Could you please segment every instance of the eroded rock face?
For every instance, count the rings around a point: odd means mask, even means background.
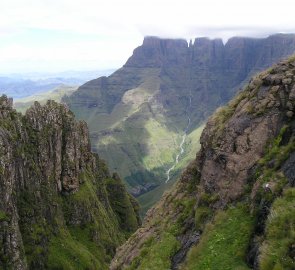
[[[0,268],[9,269],[39,269],[59,267],[66,267],[55,257],[56,251],[54,246],[55,241],[68,242],[73,241],[69,228],[78,230],[86,236],[92,244],[97,247],[98,253],[91,255],[91,250],[86,251],[90,259],[93,255],[100,259],[84,260],[84,267],[107,269],[107,258],[114,252],[116,245],[123,241],[125,235],[136,229],[139,223],[137,203],[126,191],[119,177],[110,175],[104,161],[90,151],[90,144],[86,122],[76,122],[73,115],[66,106],[49,101],[43,107],[37,102],[27,111],[25,117],[17,113],[12,107],[12,100],[3,95],[0,99],[0,254]],[[79,252],[73,255],[64,244],[57,253],[64,254],[66,260],[71,261],[70,257],[75,256],[79,259]],[[118,210],[116,204],[110,203],[116,186],[120,191],[120,197],[116,199],[122,208]],[[87,250],[89,246],[81,244],[75,237],[74,243],[81,248]],[[120,216],[126,216],[129,220],[122,220]],[[107,188],[111,184],[114,190]],[[75,263],[71,262],[72,266],[76,268]]]
[[[162,39],[155,37],[146,37],[143,42],[142,46],[135,49],[133,53],[133,57],[132,55],[123,67],[142,68],[158,68],[162,67],[165,63],[172,62],[175,64],[182,65],[184,64],[185,57],[187,49],[187,42],[181,39],[177,40],[173,39]]]
[[[26,112],[26,118],[28,123],[37,134],[45,134],[38,142],[38,148],[40,154],[38,162],[40,163],[43,174],[45,178],[49,178],[54,171],[54,180],[57,184],[57,188],[59,192],[73,192],[78,190],[79,186],[78,176],[88,163],[94,167],[90,168],[94,170],[95,162],[90,150],[90,143],[88,137],[88,129],[85,122],[75,122],[72,114],[67,107],[59,106],[53,101],[49,101],[44,107],[37,103]]]
[[[275,136],[280,129],[282,117],[277,111],[272,114],[249,121],[245,126],[243,119],[240,123],[239,118],[230,119],[226,124],[225,128],[227,131],[225,135],[218,140],[218,148],[213,150],[207,146],[210,141],[210,135],[214,134],[210,128],[215,126],[216,124],[209,122],[206,129],[202,135],[201,142],[204,146],[202,149],[202,158],[205,162],[202,162],[201,181],[203,183],[205,190],[211,193],[217,193],[224,201],[225,205],[228,201],[237,199],[243,192],[245,184],[251,170],[264,153],[264,149],[266,144],[269,139]],[[245,106],[249,105],[246,102]]]
[[[131,265],[137,265],[138,269],[142,269],[141,264],[149,254],[145,249],[144,257],[139,254],[149,242],[151,233],[161,243],[173,224],[177,223],[180,229],[172,234],[179,243],[178,252],[187,252],[190,248],[190,241],[198,235],[202,241],[203,222],[215,213],[239,202],[248,200],[248,205],[257,216],[257,222],[254,233],[263,240],[265,221],[268,216],[272,201],[279,196],[284,188],[290,188],[294,186],[294,148],[295,124],[293,115],[295,106],[293,95],[295,83],[295,66],[294,57],[282,62],[252,79],[248,86],[240,93],[226,106],[219,109],[209,120],[201,136],[201,148],[196,158],[183,173],[179,181],[171,191],[165,194],[159,203],[148,212],[142,227],[122,246],[118,249],[115,257],[111,265],[111,269],[123,269]],[[260,269],[258,259],[260,248],[258,243],[253,240],[255,248],[249,251],[250,263],[255,269]],[[180,262],[170,261],[170,265],[175,270]],[[199,221],[204,217],[197,211],[205,211],[206,217],[203,221]],[[192,220],[195,225],[187,228],[187,224],[191,224]],[[270,147],[274,147],[277,152],[271,152]],[[170,255],[166,262],[175,257]],[[177,250],[172,255],[178,255]],[[187,207],[190,202],[191,206]]]

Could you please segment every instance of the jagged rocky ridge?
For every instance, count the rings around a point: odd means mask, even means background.
[[[249,84],[226,106],[219,109],[209,120],[201,136],[201,149],[194,160],[182,174],[179,181],[170,192],[167,192],[156,206],[149,210],[141,228],[136,231],[123,246],[117,249],[117,253],[111,264],[111,269],[199,269],[260,269],[264,270],[279,269],[295,269],[295,116],[295,57],[276,65],[253,78]]]
[[[137,227],[139,223],[137,202],[127,193],[120,179],[116,174],[111,175],[104,161],[90,151],[90,144],[86,122],[76,122],[72,113],[66,106],[49,101],[43,106],[36,102],[24,115],[17,113],[12,107],[12,100],[3,95],[0,99],[0,248],[0,269],[107,269],[116,247],[124,241]]]
[[[269,67],[281,59],[294,53],[295,49],[295,35],[278,34],[263,39],[238,37],[233,37],[224,44],[221,39],[196,38],[193,43],[188,44],[186,40],[163,39],[155,37],[146,37],[142,45],[135,49],[133,53],[124,66],[109,77],[102,77],[84,84],[72,95],[64,100],[79,119],[85,120],[89,124],[93,149],[99,153],[105,158],[112,169],[117,171],[124,179],[132,193],[137,196],[148,191],[166,180],[165,171],[170,168],[179,150],[176,141],[181,141],[181,137],[187,125],[188,117],[192,120],[189,127],[189,135],[185,147],[186,155],[192,158],[195,153],[190,153],[190,144],[192,140],[197,140],[199,132],[193,133],[213,112],[217,107],[229,101],[239,89],[252,75]],[[170,173],[180,172],[182,164]],[[189,106],[191,98],[192,106]]]

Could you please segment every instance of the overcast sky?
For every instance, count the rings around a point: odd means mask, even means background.
[[[132,53],[133,49],[141,44],[144,36],[153,35],[162,37],[183,38],[188,39],[201,36],[220,37],[226,41],[229,37],[236,35],[243,36],[264,37],[271,33],[282,32],[295,32],[294,0],[247,0],[241,1],[235,0],[127,0],[0,0],[0,7],[0,73],[44,71],[86,70],[116,68],[121,67]]]

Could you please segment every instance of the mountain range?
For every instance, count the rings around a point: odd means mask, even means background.
[[[72,71],[52,73],[24,73],[20,74],[16,73],[10,74],[0,74],[0,94],[4,94],[11,97],[19,99],[50,91],[58,87],[65,86],[73,87],[78,86],[96,77],[110,74],[114,70],[99,70],[95,71]]]
[[[112,170],[118,172],[123,178],[129,191],[138,198],[144,210],[150,207],[177,178],[182,170],[194,157],[199,145],[199,138],[205,121],[213,112],[218,107],[230,100],[251,77],[259,71],[269,67],[277,61],[295,52],[295,35],[278,34],[262,39],[235,37],[231,38],[225,43],[220,39],[197,38],[189,43],[185,40],[163,39],[155,37],[146,37],[140,47],[136,48],[124,66],[108,77],[102,77],[88,82],[80,87],[70,96],[63,98],[63,102],[67,103],[78,119],[84,119],[89,126],[93,151],[99,153],[107,162]]]

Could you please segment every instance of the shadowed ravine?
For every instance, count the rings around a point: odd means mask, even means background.
[[[175,168],[179,161],[180,156],[184,153],[184,149],[183,146],[185,142],[190,125],[191,121],[190,116],[190,112],[192,100],[191,95],[190,93],[189,100],[189,105],[187,110],[187,114],[188,118],[187,121],[187,125],[184,131],[184,133],[182,137],[182,140],[179,146],[180,151],[179,152],[176,156],[174,164],[169,168],[166,172],[167,177],[165,183],[169,182],[170,178],[170,172]]]

